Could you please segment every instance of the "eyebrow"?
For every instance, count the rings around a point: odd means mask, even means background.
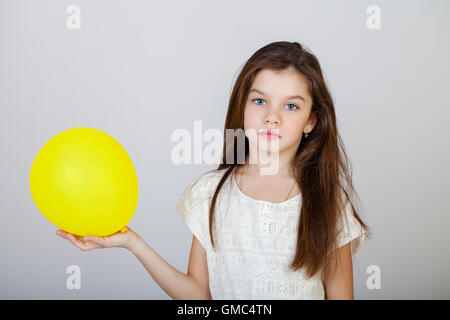
[[[304,98],[302,96],[298,95],[294,95],[292,96],[288,96],[285,98],[290,99],[300,99],[304,101],[305,102],[306,102]],[[258,89],[254,88],[253,88],[249,90],[249,94],[251,92],[257,92],[265,96],[267,96],[264,92]]]

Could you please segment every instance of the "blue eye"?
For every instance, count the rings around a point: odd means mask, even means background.
[[[296,105],[292,104],[287,104],[287,106],[293,106],[297,109],[288,109],[290,110],[294,110],[299,109]]]
[[[262,105],[264,102],[265,105],[265,101],[264,100],[260,98],[256,98],[256,99],[251,100],[256,103],[258,105]],[[285,106],[293,106],[294,108],[295,109],[288,108],[288,110],[292,110],[293,111],[297,109],[299,109],[296,105],[292,104],[288,104]],[[262,101],[263,103],[259,103],[256,101]]]
[[[257,98],[258,99],[253,99],[252,101],[259,105],[260,104],[254,101],[260,100],[258,101],[265,101],[263,99]]]

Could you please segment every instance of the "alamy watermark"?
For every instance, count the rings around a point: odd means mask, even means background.
[[[370,274],[366,281],[367,288],[370,290],[377,289],[381,289],[381,271],[379,266],[377,265],[371,265],[367,267],[366,273]]]
[[[245,163],[245,136],[247,136],[249,143],[255,146],[255,153],[249,153],[248,164],[260,164],[267,167],[261,167],[261,175],[273,175],[277,173],[279,168],[279,153],[280,147],[279,129],[270,129],[270,136],[265,129],[248,129],[244,131],[242,128],[225,130],[225,140],[226,164],[233,164],[236,158],[236,164],[241,164]],[[193,159],[194,164],[220,164],[223,157],[224,138],[220,130],[212,128],[203,132],[202,127],[202,121],[194,121],[194,132],[193,137],[187,129],[182,128],[174,130],[171,135],[171,141],[179,142],[171,149],[171,160],[175,165],[184,164],[191,164]],[[203,145],[205,141],[208,143],[205,147]]]
[[[81,29],[81,10],[79,6],[77,5],[69,5],[66,10],[66,13],[69,14],[66,21],[66,25],[67,29],[72,30],[77,30]]]
[[[69,265],[66,270],[66,273],[71,275],[67,278],[66,283],[66,285],[67,289],[71,290],[76,289],[81,289],[81,270],[79,266],[77,265]]]
[[[366,12],[367,14],[371,14],[367,17],[366,24],[367,28],[370,30],[377,30],[381,29],[381,10],[379,6],[375,5],[371,5],[367,7]]]

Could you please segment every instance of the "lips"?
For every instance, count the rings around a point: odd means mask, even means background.
[[[262,129],[259,131],[259,135],[268,136],[266,137],[273,138],[281,138],[281,136],[275,133],[273,130],[269,129]]]

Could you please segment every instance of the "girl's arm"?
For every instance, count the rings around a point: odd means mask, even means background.
[[[325,298],[328,300],[342,300],[347,299],[351,300],[354,299],[353,288],[353,277],[352,260],[350,242],[336,250],[329,264],[325,269],[324,283],[325,291]]]
[[[161,288],[170,296],[174,299],[182,299],[186,300],[195,299],[211,299],[209,288],[208,273],[206,255],[205,251],[194,235],[191,251],[189,265],[188,274],[184,274],[173,267],[169,264],[160,256],[136,233],[129,227],[126,233],[118,232],[112,236],[102,237],[88,236],[82,237],[60,230],[56,231],[58,235],[70,241],[74,245],[83,251],[87,251],[100,248],[105,248],[120,247],[128,249],[139,259],[146,269]]]
[[[152,249],[140,236],[135,242],[131,243],[129,249],[141,262],[153,278],[166,293],[174,299],[180,299],[184,300],[197,299],[209,300],[211,297],[209,288],[208,273],[206,259],[206,253],[194,235],[189,262],[188,274],[184,274],[173,267],[169,264]]]
[[[198,240],[194,234],[193,238],[191,251],[189,261],[188,271],[188,275],[192,276],[199,283],[201,288],[203,288],[206,298],[203,299],[213,300],[209,288],[209,273],[207,263],[207,256],[205,250]]]

